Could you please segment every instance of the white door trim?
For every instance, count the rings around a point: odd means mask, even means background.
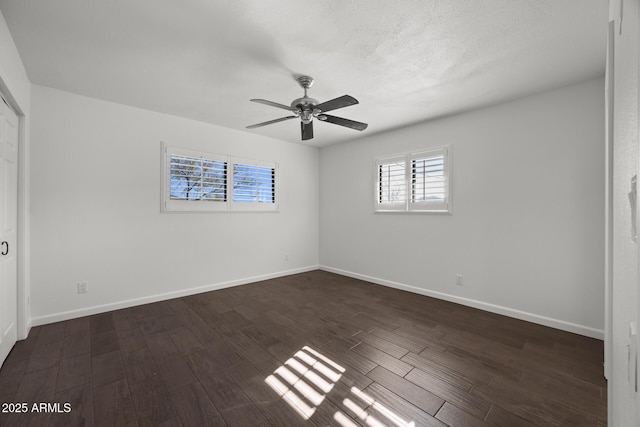
[[[17,115],[19,120],[18,133],[18,212],[17,217],[18,221],[17,238],[18,259],[17,272],[18,279],[17,288],[17,336],[18,340],[26,339],[31,328],[30,293],[30,277],[29,273],[30,259],[30,245],[29,232],[30,228],[29,213],[30,188],[29,181],[29,147],[27,135],[27,119],[22,108],[16,100],[1,74],[0,76],[0,92],[7,103]]]
[[[613,295],[613,181],[613,122],[614,114],[613,110],[614,104],[614,57],[615,21],[610,21],[608,28],[608,39],[606,63],[605,116],[606,131],[605,140],[605,264],[605,325],[604,358],[605,367],[604,374],[605,378],[612,380],[612,351]]]

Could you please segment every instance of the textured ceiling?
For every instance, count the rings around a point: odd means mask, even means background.
[[[331,113],[370,124],[363,133],[328,123],[315,123],[315,138],[305,144],[321,146],[331,144],[599,76],[604,73],[608,1],[600,0],[327,0],[313,2],[285,0],[109,0],[0,0],[0,7],[32,82],[84,95],[300,143],[300,127],[292,120],[248,131],[244,126],[288,115],[284,110],[249,102],[249,98],[262,98],[285,104],[303,95],[294,77],[305,73],[316,79],[308,94],[322,102],[348,93],[361,103]]]

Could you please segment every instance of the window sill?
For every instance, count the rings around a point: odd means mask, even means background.
[[[403,210],[374,210],[374,214],[384,214],[382,215],[391,214],[404,214],[402,215],[411,214],[424,215],[424,214],[447,215],[453,216],[453,212],[450,210],[428,210],[430,211],[422,210],[413,210],[409,211]]]

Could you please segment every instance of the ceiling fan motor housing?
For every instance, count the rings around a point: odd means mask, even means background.
[[[291,103],[291,107],[299,111],[303,121],[308,117],[309,122],[311,120],[311,116],[314,112],[314,108],[319,102],[315,99],[304,96],[304,97],[296,99]]]

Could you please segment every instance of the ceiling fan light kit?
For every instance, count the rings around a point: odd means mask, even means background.
[[[313,119],[315,118],[322,121],[346,127],[360,131],[366,130],[368,124],[330,115],[323,113],[352,105],[358,104],[357,100],[347,94],[320,104],[316,99],[307,96],[307,90],[314,84],[314,79],[309,76],[301,76],[296,79],[301,87],[304,89],[304,96],[291,102],[290,106],[262,99],[251,99],[250,101],[255,102],[290,111],[293,115],[280,118],[252,125],[245,127],[248,129],[252,129],[292,119],[299,118],[301,123],[301,130],[302,140],[308,140],[313,138]]]

